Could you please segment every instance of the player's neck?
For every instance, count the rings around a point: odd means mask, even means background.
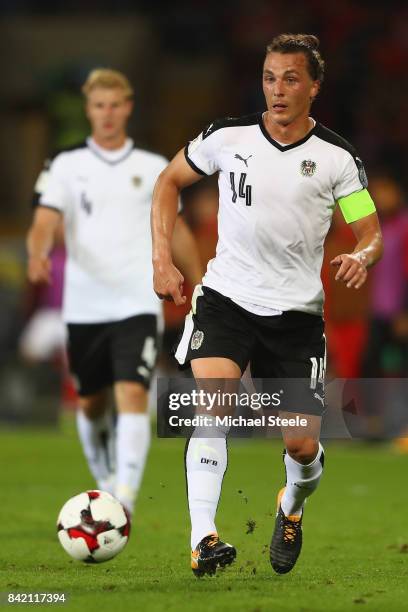
[[[297,120],[287,125],[282,125],[271,120],[269,113],[267,112],[263,114],[263,119],[266,130],[273,139],[281,143],[289,145],[303,139],[314,127],[314,121],[309,116],[300,118]]]
[[[125,145],[127,137],[126,133],[123,132],[116,136],[111,138],[104,138],[94,133],[91,135],[94,142],[100,147],[107,150],[114,150],[122,148]]]

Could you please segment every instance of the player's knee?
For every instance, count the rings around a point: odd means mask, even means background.
[[[317,454],[319,447],[319,442],[312,438],[294,438],[286,441],[286,449],[291,458],[299,463],[304,464],[308,464],[312,462],[315,458]]]
[[[119,412],[127,412],[142,413],[147,411],[147,398],[148,396],[146,388],[140,383],[126,382],[119,382],[115,384],[115,394],[117,406]]]

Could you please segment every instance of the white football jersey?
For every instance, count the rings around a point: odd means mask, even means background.
[[[129,138],[120,150],[110,151],[101,148],[90,138],[81,145],[59,153],[41,174],[35,187],[39,205],[53,208],[63,213],[67,251],[63,306],[64,321],[72,323],[93,323],[120,320],[134,315],[160,312],[160,303],[152,288],[152,253],[150,227],[150,215],[152,194],[156,179],[168,162],[164,157],[134,147],[133,143]]]
[[[219,236],[215,257],[209,263],[202,283],[230,298],[253,312],[259,312],[259,307],[281,311],[294,310],[321,314],[323,306],[323,290],[321,280],[324,241],[330,225],[335,204],[339,201],[348,223],[376,211],[366,189],[367,183],[363,165],[350,144],[339,136],[318,123],[302,140],[290,145],[283,145],[272,139],[264,127],[262,112],[247,117],[217,120],[185,147],[186,160],[196,172],[208,175],[218,172],[219,196],[218,230]]]

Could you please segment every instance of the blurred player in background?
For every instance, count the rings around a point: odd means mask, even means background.
[[[362,377],[369,378],[393,377],[406,379],[408,372],[408,215],[405,204],[405,197],[400,186],[393,177],[384,173],[377,173],[369,183],[381,221],[384,244],[384,256],[373,271],[370,288],[371,312],[365,356],[362,365]],[[406,453],[408,449],[408,431],[405,401],[399,409],[395,406],[391,409],[395,402],[389,394],[389,386],[380,387],[368,385],[365,389],[366,396],[365,403],[367,436],[373,441],[385,439],[394,434],[398,413],[402,432],[395,442],[397,447]],[[402,387],[396,379],[393,385],[394,390]],[[388,418],[391,413],[393,418]],[[405,395],[404,389],[401,395]]]
[[[171,237],[176,217],[178,196],[181,189],[207,175],[219,173],[218,243],[216,256],[208,265],[202,287],[196,288],[192,314],[188,318],[175,356],[181,365],[191,363],[195,379],[240,379],[248,363],[254,378],[297,378],[307,380],[306,392],[291,409],[308,415],[309,427],[301,434],[282,429],[285,446],[286,486],[279,492],[275,528],[270,549],[271,566],[277,573],[286,573],[294,567],[302,546],[301,526],[304,503],[317,487],[323,471],[324,453],[319,441],[321,416],[324,406],[325,339],[322,315],[323,293],[320,276],[324,240],[329,228],[335,203],[339,203],[346,221],[351,224],[357,243],[353,252],[338,254],[331,262],[336,269],[336,278],[352,290],[359,289],[366,281],[368,268],[380,258],[382,249],[381,233],[373,202],[367,190],[367,182],[362,162],[350,144],[309,116],[311,104],[318,93],[324,76],[324,64],[318,49],[318,40],[314,35],[289,35],[277,36],[267,48],[263,71],[263,85],[267,108],[266,112],[236,119],[228,118],[215,121],[181,151],[160,176],[155,189],[152,220],[153,239],[154,287],[159,296],[172,297],[176,304],[182,302],[182,276],[172,262]],[[231,563],[236,555],[235,547],[220,541],[215,524],[215,516],[227,463],[226,429],[219,427],[215,438],[204,428],[196,429],[188,444],[185,456],[191,524],[192,571],[199,576]]]
[[[59,153],[46,167],[37,183],[38,205],[27,238],[29,279],[34,283],[49,283],[51,275],[49,255],[55,240],[55,233],[63,214],[67,252],[64,289],[63,316],[68,328],[68,353],[71,370],[76,380],[79,397],[77,420],[79,436],[91,471],[100,489],[112,492],[131,513],[142,477],[150,442],[150,426],[148,412],[148,390],[156,359],[160,303],[152,288],[151,246],[149,225],[151,197],[155,180],[168,162],[162,156],[137,148],[125,132],[133,105],[133,90],[126,76],[114,70],[98,69],[90,73],[83,87],[86,103],[86,113],[91,125],[91,136],[81,144]],[[201,267],[192,236],[183,221],[178,217],[172,253],[192,284],[201,279]],[[107,390],[112,384],[118,416],[116,426],[107,405]]]
[[[408,334],[408,213],[406,209],[404,195],[399,185],[390,175],[378,174],[370,182],[371,189],[381,221],[384,244],[384,256],[373,272],[371,280],[371,317],[368,342],[363,368],[363,377],[400,376],[406,377],[408,372],[408,348],[407,344]],[[383,353],[388,350],[393,352],[395,359],[389,361]]]

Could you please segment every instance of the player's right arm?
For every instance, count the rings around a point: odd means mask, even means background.
[[[195,172],[186,160],[184,150],[180,150],[166,168],[161,172],[154,188],[151,218],[153,249],[154,289],[159,298],[173,300],[177,306],[184,304],[187,298],[183,294],[183,276],[173,263],[171,249],[172,238],[177,215],[179,198],[181,190],[203,178],[202,174]]]
[[[50,283],[51,266],[49,254],[54,244],[56,233],[61,220],[61,213],[56,210],[42,206],[38,206],[35,211],[32,224],[28,232],[27,238],[28,266],[27,272],[29,280],[34,283]]]
[[[49,254],[55,242],[62,218],[69,201],[69,191],[67,187],[67,169],[63,154],[59,154],[50,164],[47,160],[45,166],[36,183],[34,192],[33,205],[35,209],[32,224],[27,235],[28,267],[28,279],[34,283],[49,283],[51,269]]]

